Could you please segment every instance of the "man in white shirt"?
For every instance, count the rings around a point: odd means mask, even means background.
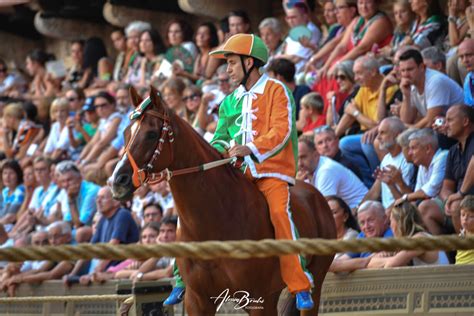
[[[438,229],[439,223],[444,221],[444,216],[439,210],[431,208],[430,204],[431,198],[441,205],[443,204],[438,197],[441,189],[445,174],[446,164],[448,154],[448,150],[442,150],[438,148],[438,139],[436,133],[432,130],[427,128],[418,131],[412,134],[409,138],[409,153],[412,158],[415,165],[419,166],[415,188],[414,192],[407,193],[397,200],[396,204],[406,201],[421,201],[418,208],[429,231],[436,234],[442,233]]]
[[[303,136],[299,138],[298,147],[298,170],[297,179],[303,180],[310,183],[318,189],[323,196],[335,195],[341,198],[352,208],[356,208],[364,197],[368,190],[353,172],[337,162],[327,157],[320,156],[311,138]]]
[[[377,168],[374,174],[376,181],[363,200],[381,200],[383,206],[386,210],[393,204],[395,200],[401,197],[411,182],[412,177],[414,172],[413,165],[407,162],[405,157],[402,152],[402,148],[396,143],[396,137],[405,130],[405,126],[401,120],[395,117],[384,118],[379,126],[377,139],[380,149],[389,151],[384,157],[379,168]],[[397,176],[401,173],[401,177]]]
[[[400,118],[405,124],[420,128],[430,127],[436,116],[443,115],[450,106],[454,104],[463,102],[463,91],[459,85],[453,80],[447,76],[437,71],[427,68],[423,62],[422,54],[417,50],[411,49],[403,53],[399,59],[399,66],[401,77],[400,89],[403,95],[403,99],[400,111]]]

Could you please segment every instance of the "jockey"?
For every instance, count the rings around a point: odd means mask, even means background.
[[[209,54],[214,57],[226,59],[228,76],[235,82],[240,84],[238,88],[224,99],[219,110],[219,120],[211,144],[224,155],[243,158],[244,162],[245,175],[256,184],[265,197],[269,206],[270,218],[275,230],[275,239],[294,239],[298,236],[289,207],[289,186],[295,183],[297,160],[297,133],[295,125],[295,103],[290,90],[280,82],[260,74],[259,69],[268,61],[268,49],[259,37],[251,34],[236,34],[228,39],[226,43],[218,49]],[[280,265],[282,278],[291,293],[296,295],[297,309],[308,310],[313,308],[314,304],[311,297],[312,275],[304,270],[304,258],[296,254],[280,256]],[[181,288],[177,285],[164,305],[177,304],[182,298],[184,286],[181,282]]]

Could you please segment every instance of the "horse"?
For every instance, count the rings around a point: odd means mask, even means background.
[[[254,184],[244,177],[241,171],[229,164],[205,171],[198,171],[192,167],[223,159],[222,155],[200,136],[193,127],[167,108],[155,88],[151,87],[150,96],[143,101],[131,88],[131,98],[137,109],[130,126],[125,130],[126,152],[119,161],[112,176],[112,188],[115,199],[128,200],[139,185],[148,181],[168,180],[180,221],[178,240],[184,242],[218,240],[257,240],[275,238],[265,198]],[[276,315],[279,296],[285,286],[280,276],[279,261],[277,257],[242,259],[223,258],[207,260],[189,258],[177,258],[177,263],[186,286],[184,304],[188,315],[214,315],[218,309],[221,301],[237,293],[254,299],[248,299],[245,311],[251,315]],[[294,221],[301,237],[335,239],[336,235],[334,220],[325,198],[311,185],[297,180],[296,185],[290,188],[290,204]],[[312,293],[316,308],[304,314],[317,315],[323,281],[334,256],[307,256],[307,268],[314,276],[314,287]],[[179,175],[177,170],[186,170]]]

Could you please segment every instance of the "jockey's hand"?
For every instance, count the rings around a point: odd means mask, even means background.
[[[244,157],[250,155],[252,152],[250,148],[244,145],[236,145],[229,150],[229,156],[232,157]]]

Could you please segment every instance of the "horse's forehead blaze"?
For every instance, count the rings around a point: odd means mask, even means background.
[[[134,135],[138,129],[139,125],[138,121],[134,121],[130,128],[131,134],[132,135]]]

